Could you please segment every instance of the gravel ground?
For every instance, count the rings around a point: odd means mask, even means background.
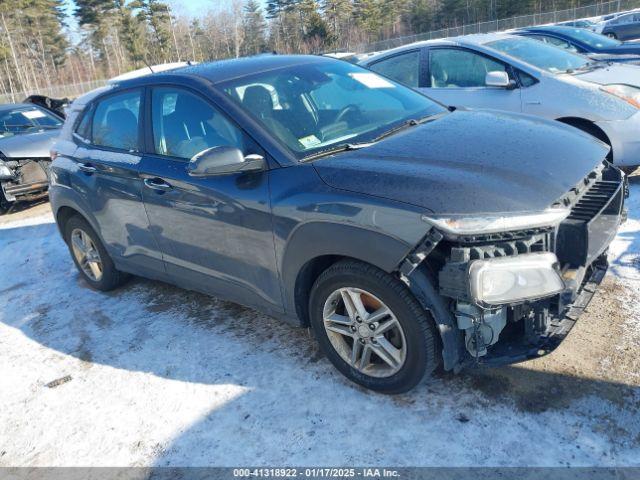
[[[545,466],[640,466],[640,175],[631,179],[630,217],[611,247],[612,268],[588,309],[562,346],[549,357],[499,369],[469,371],[458,376],[442,375],[428,380],[407,395],[384,396],[368,392],[344,380],[321,355],[306,330],[293,328],[246,308],[160,283],[137,279],[109,294],[90,291],[80,279],[59,236],[46,203],[0,217],[0,466],[252,465]]]

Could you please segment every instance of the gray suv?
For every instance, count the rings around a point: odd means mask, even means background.
[[[421,94],[354,65],[323,57],[301,56],[263,56],[187,67],[117,83],[74,101],[54,152],[50,196],[55,219],[80,273],[89,285],[102,291],[116,288],[131,274],[162,280],[247,305],[300,326],[310,326],[329,360],[348,378],[370,389],[389,393],[406,391],[439,366],[456,371],[472,363],[501,364],[549,354],[567,334],[607,268],[606,250],[624,216],[625,181],[622,172],[604,161],[609,147],[590,136],[550,121],[521,115],[449,110]]]

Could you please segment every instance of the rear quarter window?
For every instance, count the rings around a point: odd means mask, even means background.
[[[74,117],[77,121],[75,123],[76,127],[74,131],[77,137],[86,142],[91,142],[91,133],[90,128],[92,108],[89,106],[84,109],[85,110],[76,111]],[[73,119],[69,119],[73,121]]]

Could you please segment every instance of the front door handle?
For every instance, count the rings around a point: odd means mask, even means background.
[[[82,171],[88,174],[92,174],[97,172],[97,168],[89,163],[80,163],[78,168]]]
[[[172,186],[170,184],[159,178],[144,178],[144,185],[149,188],[158,191],[162,192],[167,191],[172,189]]]

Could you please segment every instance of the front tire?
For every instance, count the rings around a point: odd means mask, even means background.
[[[434,371],[438,365],[439,346],[433,320],[400,280],[373,266],[357,261],[340,261],[322,273],[313,286],[310,298],[310,323],[322,350],[337,369],[349,379],[369,389],[384,393],[403,393],[415,387],[427,373]]]
[[[65,225],[65,239],[74,262],[84,280],[94,289],[102,291],[109,291],[118,287],[126,280],[127,276],[116,269],[114,264],[96,233],[86,220],[79,216],[72,216]]]

